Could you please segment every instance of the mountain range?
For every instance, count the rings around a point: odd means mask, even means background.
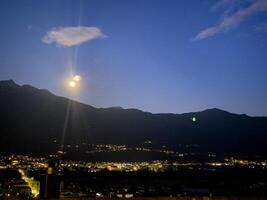
[[[266,155],[267,151],[267,117],[253,117],[242,114],[235,114],[215,108],[209,109],[199,112],[195,112],[180,114],[154,114],[135,109],[124,109],[120,107],[102,108],[97,108],[63,97],[56,96],[47,90],[39,89],[29,85],[18,85],[12,80],[2,80],[0,84],[0,152],[5,154],[16,153],[27,153],[44,154],[48,152],[56,151],[59,145],[66,144],[74,145],[89,144],[111,144],[140,145],[147,141],[156,145],[166,145],[175,148],[181,145],[195,145],[199,146],[199,151],[226,153],[236,153],[245,154]]]

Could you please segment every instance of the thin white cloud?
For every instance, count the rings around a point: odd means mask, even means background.
[[[69,47],[72,46],[81,44],[85,42],[99,38],[105,37],[100,28],[96,27],[77,26],[75,27],[63,27],[53,28],[47,32],[45,36],[41,39],[44,43],[49,44],[55,43],[61,46]]]
[[[203,30],[196,35],[193,40],[196,41],[208,38],[213,36],[218,33],[225,32],[237,26],[242,22],[249,16],[255,13],[263,11],[267,11],[267,0],[255,0],[247,7],[238,9],[237,11],[229,15],[224,15],[219,23],[216,25]]]
[[[213,12],[218,11],[218,10],[227,6],[231,6],[232,8],[232,5],[236,4],[237,0],[221,0],[217,1],[217,3],[211,7],[211,11]]]

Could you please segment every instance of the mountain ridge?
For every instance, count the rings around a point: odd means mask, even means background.
[[[18,85],[14,80],[10,79],[8,80],[0,80],[0,87],[3,86],[10,86],[21,87],[29,89],[33,89],[40,92],[41,91],[47,92],[57,97],[61,98],[65,98],[72,101],[93,107],[97,109],[101,109],[108,110],[106,109],[123,110],[127,110],[140,111],[145,113],[149,113],[157,115],[171,114],[176,115],[189,114],[193,114],[201,112],[217,112],[217,113],[221,112],[233,114],[238,115],[242,115],[251,116],[244,113],[245,114],[239,114],[227,111],[216,107],[204,109],[205,110],[194,111],[183,113],[153,113],[148,111],[144,111],[140,109],[134,108],[124,108],[120,106],[102,107],[95,107],[88,104],[84,102],[80,102],[75,100],[72,100],[68,98],[63,96],[59,96],[54,94],[48,90],[46,89],[40,89],[28,84]],[[266,117],[264,116],[253,116],[256,117]]]
[[[8,153],[27,152],[42,153],[55,151],[60,145],[64,134],[64,144],[100,143],[111,144],[139,145],[148,140],[155,144],[161,145],[176,146],[180,144],[197,144],[202,148],[198,151],[210,151],[222,153],[241,152],[241,153],[266,154],[265,148],[267,135],[267,117],[250,117],[250,116],[231,113],[217,108],[207,109],[200,112],[194,112],[179,114],[155,114],[136,109],[110,108],[98,108],[63,97],[57,96],[44,89],[41,90],[31,86],[20,86],[11,80],[6,81],[0,81],[0,119],[2,123],[0,125],[0,151]],[[10,146],[15,147],[10,150]],[[69,108],[69,115],[67,111]]]

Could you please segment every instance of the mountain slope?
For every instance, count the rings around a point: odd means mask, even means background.
[[[242,152],[243,153],[263,154],[267,152],[264,147],[267,143],[267,117],[250,117],[246,115],[239,115],[216,109],[211,109],[200,112],[180,114],[154,114],[134,109],[110,108],[97,108],[67,99],[63,97],[58,97],[46,90],[40,90],[28,85],[19,86],[12,80],[0,81],[0,152],[12,153],[31,152],[43,154],[47,152],[56,151],[64,134],[64,144],[101,143],[109,143],[135,145],[143,143],[146,140],[151,140],[153,144],[165,144],[176,147],[179,144],[197,144],[201,146],[200,151],[214,151],[224,153]],[[67,124],[65,123],[68,108],[70,110]],[[192,117],[196,117],[196,122],[191,121]]]

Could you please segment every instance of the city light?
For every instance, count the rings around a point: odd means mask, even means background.
[[[31,188],[31,192],[35,198],[36,197],[39,195],[40,186],[38,181],[32,178],[27,177],[24,171],[25,170],[19,169],[18,170],[18,171],[21,175],[21,177],[28,185]]]

